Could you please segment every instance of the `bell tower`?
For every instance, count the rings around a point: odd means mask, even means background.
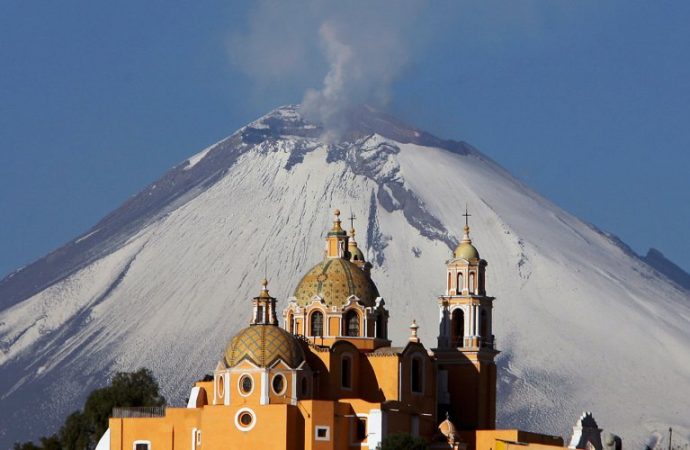
[[[480,258],[478,251],[470,239],[469,214],[465,211],[464,236],[446,265],[445,279],[446,283],[445,295],[441,295],[438,300],[439,314],[439,324],[438,347],[433,350],[437,358],[438,370],[438,390],[439,414],[448,413],[460,429],[495,429],[496,375],[495,356],[499,353],[495,348],[495,341],[492,331],[492,311],[494,298],[486,295],[485,275],[487,262]]]

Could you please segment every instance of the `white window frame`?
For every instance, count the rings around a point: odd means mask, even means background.
[[[147,440],[135,440],[132,445],[132,449],[135,450],[136,450],[136,446],[139,445],[143,444],[147,445],[147,450],[151,450],[151,441]]]
[[[224,398],[225,394],[225,374],[221,374],[217,376],[217,377],[216,385],[217,393],[216,397],[222,399]]]
[[[317,425],[315,426],[314,439],[317,441],[330,441],[330,426]],[[326,434],[325,437],[319,437],[318,433],[319,431],[320,430],[325,430]]]
[[[246,407],[238,410],[234,418],[235,425],[240,431],[247,432],[254,428],[257,422],[257,418],[256,413],[251,409]],[[239,422],[239,417],[245,412],[250,414],[252,416],[253,420],[251,424],[247,426],[244,425]]]
[[[271,390],[274,394],[278,396],[282,396],[286,394],[288,387],[288,380],[286,376],[281,372],[278,372],[273,375],[271,379]],[[279,392],[274,389],[274,380],[278,377],[282,377],[283,379],[283,387],[282,391]]]
[[[238,378],[237,385],[237,389],[239,393],[242,397],[246,397],[250,396],[253,392],[256,386],[256,383],[253,376],[246,372],[241,374]],[[251,388],[247,393],[244,392],[242,388],[242,381],[245,377],[249,377],[252,383],[252,387]]]

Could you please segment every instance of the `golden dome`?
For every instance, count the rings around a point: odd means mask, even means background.
[[[376,299],[379,295],[377,288],[371,279],[361,269],[351,262],[340,258],[333,258],[322,261],[307,272],[298,284],[294,294],[298,304],[305,306],[311,303],[313,297],[317,295],[323,298],[327,305],[332,306],[342,307],[351,295],[355,295],[366,306],[374,306]]]
[[[224,359],[227,366],[232,367],[246,359],[261,367],[267,367],[280,358],[291,368],[297,368],[305,359],[304,352],[297,338],[285,330],[275,325],[252,325],[242,330],[232,338],[225,350]]]
[[[477,249],[472,245],[472,241],[469,237],[469,226],[465,224],[463,238],[460,243],[456,248],[454,252],[454,257],[457,259],[464,259],[466,260],[479,259],[479,254]]]
[[[477,249],[470,243],[460,243],[454,252],[455,258],[459,258],[467,260],[479,259],[479,254]]]

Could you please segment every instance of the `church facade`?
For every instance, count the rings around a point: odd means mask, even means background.
[[[403,346],[393,346],[388,337],[388,309],[369,273],[371,268],[355,240],[355,230],[344,231],[337,209],[332,227],[327,234],[324,258],[303,276],[284,310],[280,313],[264,279],[259,294],[247,302],[249,324],[231,339],[210,378],[193,385],[187,406],[161,410],[121,409],[109,420],[109,428],[99,444],[98,450],[229,449],[325,449],[377,448],[387,436],[401,432],[426,439],[432,449],[493,449],[511,441],[538,448],[563,447],[562,438],[510,430],[495,430],[496,410],[496,349],[492,326],[493,297],[487,296],[486,264],[469,237],[470,228],[466,222],[463,238],[446,265],[444,294],[438,298],[439,332],[435,348],[426,348],[417,337],[417,325],[413,320],[408,341]]]

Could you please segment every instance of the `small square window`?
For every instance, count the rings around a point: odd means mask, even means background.
[[[355,420],[354,438],[355,442],[362,442],[366,440],[368,435],[367,432],[367,422],[366,418],[361,417],[357,417]]]
[[[150,450],[151,446],[150,441],[135,441],[133,446],[133,450]]]
[[[329,441],[330,439],[330,427],[326,426],[316,426],[315,429],[315,440],[324,441]]]

